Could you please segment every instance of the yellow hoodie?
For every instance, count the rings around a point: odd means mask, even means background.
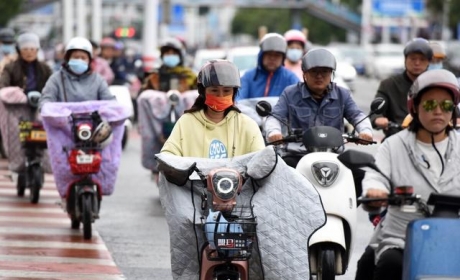
[[[184,114],[176,123],[171,134],[165,143],[161,151],[179,156],[191,157],[214,158],[212,159],[233,157],[261,150],[265,147],[264,141],[259,128],[255,121],[245,115],[232,110],[225,117],[222,121],[216,124],[208,120],[205,116],[203,109],[197,112]]]

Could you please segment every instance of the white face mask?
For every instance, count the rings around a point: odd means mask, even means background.
[[[302,58],[302,54],[303,54],[302,50],[298,49],[288,49],[286,53],[286,57],[292,62],[296,62],[298,61]]]
[[[441,62],[437,63],[430,63],[428,69],[428,70],[432,70],[441,69],[443,68],[443,63]]]

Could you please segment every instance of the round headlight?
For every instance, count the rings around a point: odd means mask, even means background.
[[[92,129],[91,125],[87,124],[80,124],[77,128],[77,136],[80,140],[85,141],[89,140],[91,138],[92,134]]]
[[[233,180],[223,177],[225,178],[221,178],[217,183],[217,191],[221,194],[228,194],[233,191],[234,185],[234,184]]]

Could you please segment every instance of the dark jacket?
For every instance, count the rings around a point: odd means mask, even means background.
[[[27,82],[27,62],[20,58],[17,59],[17,60],[10,63],[5,66],[4,70],[1,75],[0,80],[0,88],[12,86],[16,86],[21,88],[25,90]],[[35,66],[35,77],[36,81],[35,90],[41,92],[52,73],[52,71],[46,63],[35,60],[34,62],[30,62]]]
[[[401,124],[408,113],[407,106],[407,101],[409,90],[413,82],[408,76],[405,71],[403,73],[392,76],[382,81],[381,82],[377,91],[376,98],[380,97],[384,98],[386,102],[384,110],[381,115],[375,115],[371,117],[372,124],[375,128],[375,119],[379,117],[386,117],[389,121]],[[400,130],[391,128],[383,131],[387,137],[397,132]]]

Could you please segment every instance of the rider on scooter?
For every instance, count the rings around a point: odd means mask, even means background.
[[[234,64],[226,60],[211,60],[199,71],[197,82],[199,95],[191,109],[185,111],[184,115],[177,121],[170,136],[160,152],[166,152],[181,156],[192,157],[227,158],[252,152],[263,149],[265,145],[261,134],[255,121],[240,112],[234,104],[240,85],[239,71]]]
[[[0,89],[5,92],[19,93],[15,96],[19,99],[28,97],[32,99],[32,95],[38,96],[43,89],[52,72],[49,66],[44,62],[38,61],[38,51],[40,47],[39,37],[33,33],[23,33],[16,39],[16,50],[18,54],[18,58],[5,66],[0,78]],[[32,120],[35,118],[36,104],[29,103],[30,106],[16,107],[15,110],[21,110],[20,115],[18,119],[8,118],[2,115],[7,112],[1,112],[0,116],[3,135],[3,142],[10,158],[10,167],[12,171],[21,172],[25,169],[25,158],[21,159],[19,153],[19,138],[17,138],[18,143],[10,143],[13,141],[8,141],[8,137],[17,137],[8,135],[8,126],[17,125],[20,117],[26,120]]]
[[[400,125],[408,113],[406,106],[407,94],[414,80],[421,74],[426,71],[433,56],[433,52],[428,41],[422,38],[415,38],[406,44],[404,49],[405,65],[405,70],[403,73],[397,74],[386,79],[381,82],[377,91],[375,98],[380,97],[385,99],[386,105],[382,114],[372,116],[371,119],[373,126],[384,130],[385,135],[385,139],[401,130],[397,128],[388,128],[389,121]]]
[[[287,43],[286,58],[284,62],[286,68],[296,74],[299,80],[303,81],[303,72],[301,66],[301,60],[303,56],[307,51],[307,40],[305,34],[301,31],[295,29],[291,29],[284,34],[284,37]]]
[[[457,133],[450,133],[453,129],[449,123],[456,124],[456,113],[455,108],[460,99],[459,85],[455,75],[446,70],[438,69],[425,72],[418,77],[410,89],[407,107],[413,119],[408,129],[398,133],[384,142],[377,153],[375,162],[378,167],[387,177],[391,178],[394,186],[414,186],[414,193],[420,194],[423,200],[427,200],[431,192],[436,192],[455,195],[460,195],[460,179],[458,175],[460,171],[460,140]],[[384,220],[377,227],[370,245],[358,263],[356,280],[372,279],[376,280],[387,279],[397,280],[402,278],[403,252],[405,244],[405,233],[407,224],[412,220],[424,217],[420,212],[410,213],[401,211],[400,207],[390,206]],[[378,172],[369,169],[363,181],[363,196],[370,198],[385,198],[389,195],[390,186],[388,181]],[[378,212],[383,204],[382,202],[373,202],[367,206],[365,210]]]
[[[88,39],[81,37],[75,37],[70,40],[65,49],[64,63],[62,68],[51,76],[43,89],[39,107],[40,108],[47,102],[79,102],[93,100],[113,100],[116,98],[110,93],[106,81],[90,67],[93,59],[93,51],[92,46]]]
[[[275,33],[268,33],[260,40],[260,51],[258,57],[258,64],[256,68],[247,71],[241,78],[241,89],[238,96],[238,100],[250,98],[254,98],[270,96],[280,96],[282,92],[287,86],[295,84],[299,82],[298,78],[294,73],[283,66],[283,62],[286,56],[287,43],[282,35]]]
[[[331,82],[336,66],[336,60],[332,53],[324,49],[315,49],[308,52],[302,59],[302,69],[304,73],[304,82],[289,86],[284,90],[272,112],[277,118],[288,121],[293,128],[301,128],[305,131],[311,127],[320,125],[327,126],[331,126],[343,131],[343,120],[344,116],[357,129],[360,138],[371,141],[373,139],[370,121],[366,119],[356,126],[357,123],[366,117],[353,100],[349,91],[336,85],[335,83]],[[281,132],[281,124],[275,117],[268,117],[266,122],[265,127],[269,142],[280,140],[284,137]],[[297,157],[285,158],[286,163],[295,168],[302,155]]]
[[[177,38],[167,38],[160,47],[161,58],[163,62],[162,66],[158,69],[155,69],[153,73],[147,74],[140,92],[150,89],[166,92],[172,89],[176,89],[180,92],[196,89],[196,76],[191,68],[184,66],[184,52],[182,43]]]

